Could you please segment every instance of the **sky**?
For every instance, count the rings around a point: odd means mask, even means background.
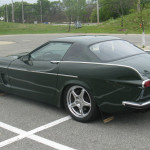
[[[0,5],[8,4],[12,3],[12,0],[0,0]],[[38,1],[36,0],[23,0],[25,1],[29,3],[36,3]],[[22,0],[13,0],[14,2],[19,1],[21,2]],[[48,0],[51,1],[59,1],[57,0]]]

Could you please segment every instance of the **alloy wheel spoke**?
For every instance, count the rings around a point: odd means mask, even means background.
[[[84,107],[80,107],[79,110],[80,114],[83,116],[84,115],[83,108]]]
[[[75,100],[76,100],[78,96],[73,89],[72,92],[71,92]]]
[[[84,99],[85,90],[83,89],[82,88],[80,95],[79,95],[81,99]]]
[[[75,102],[74,102],[69,105],[72,109],[73,108],[77,106]]]
[[[91,103],[89,103],[84,100],[82,100],[83,106],[91,107]]]

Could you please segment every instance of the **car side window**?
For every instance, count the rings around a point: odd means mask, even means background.
[[[144,53],[144,51],[143,51],[137,47],[133,45],[126,41],[120,40],[113,40],[111,41],[107,41],[95,44],[90,47],[90,50],[103,62],[108,62],[117,60],[128,57],[139,54]]]
[[[56,42],[52,42],[50,43],[45,46],[44,46],[36,51],[32,53],[31,54],[31,58],[36,61],[58,61],[62,60],[63,57],[69,48],[70,48],[71,44],[72,43]]]

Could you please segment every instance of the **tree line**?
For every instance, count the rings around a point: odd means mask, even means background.
[[[49,0],[37,0],[37,3],[32,4],[25,2],[23,2],[23,6],[24,20],[25,23],[33,23],[34,21],[41,22],[49,22],[54,23],[71,22],[80,21],[85,23],[92,22],[97,22],[97,11],[96,7],[97,3],[97,0],[66,0],[50,2]],[[126,15],[138,9],[139,5],[138,5],[140,1],[141,11],[144,7],[148,5],[150,0],[99,0],[99,18],[100,22],[105,21],[112,18],[114,19],[119,17],[123,18],[121,20],[121,26],[123,26],[124,20],[124,15]],[[4,17],[5,21],[12,22],[12,4],[8,4],[10,5],[4,5],[0,7],[0,17]],[[14,18],[15,22],[20,23],[22,22],[22,2],[16,2],[13,4],[14,8]]]

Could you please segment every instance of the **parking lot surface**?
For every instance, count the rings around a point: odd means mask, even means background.
[[[57,149],[64,150],[72,150],[76,149],[81,150],[136,150],[150,150],[150,112],[140,113],[116,114],[114,120],[106,124],[103,123],[100,117],[96,121],[89,123],[80,123],[73,120],[68,115],[64,109],[59,109],[55,107],[39,102],[33,100],[10,94],[6,93],[5,95],[0,96],[0,149],[5,150],[53,150]],[[71,36],[74,34],[47,34],[43,35],[12,35],[0,36],[0,42],[4,44],[0,44],[0,56],[6,56],[12,54],[24,52],[32,50],[51,39],[57,38],[58,37]],[[141,45],[141,35],[116,35],[137,45]],[[150,46],[150,35],[146,35],[146,44]]]

